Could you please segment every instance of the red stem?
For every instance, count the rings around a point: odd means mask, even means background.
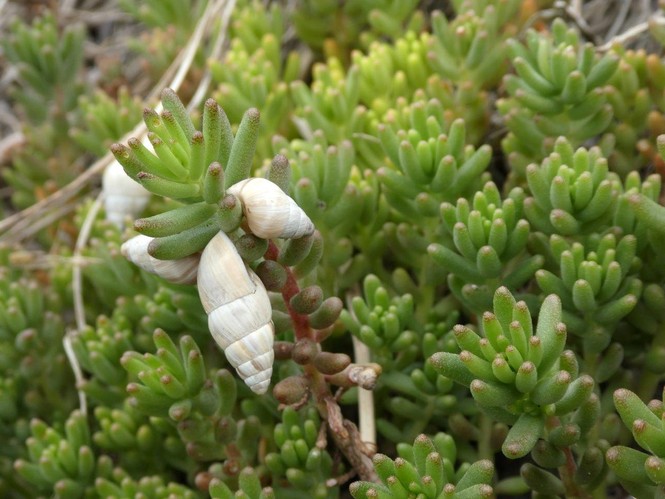
[[[292,309],[290,301],[300,290],[292,269],[289,267],[284,267],[287,274],[287,280],[282,290],[282,295],[294,327],[296,340],[307,338],[315,340],[313,330],[309,327],[308,316],[299,314]],[[265,259],[270,260],[277,261],[279,254],[279,250],[274,243],[270,240],[268,248],[264,256]]]
[[[338,406],[323,375],[311,364],[311,363],[303,366],[304,373],[310,381],[310,387],[317,409],[323,420],[327,422],[332,437],[336,445],[346,457],[361,478],[361,479],[378,482],[378,477],[373,468],[371,459],[361,451],[359,444],[360,442],[356,426],[344,419]],[[298,284],[291,268],[285,266],[287,280],[282,290],[282,295],[294,327],[296,340],[309,339],[316,341],[316,334],[309,324],[308,317],[293,310],[290,304],[291,299],[300,291]],[[272,240],[263,256],[267,260],[277,261],[279,256],[279,250]],[[352,435],[348,430],[352,430]]]

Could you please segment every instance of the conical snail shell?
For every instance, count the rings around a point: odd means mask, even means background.
[[[200,298],[208,317],[209,329],[214,339],[223,350],[228,360],[252,391],[261,395],[266,392],[270,383],[274,358],[274,330],[271,306],[267,292],[263,284],[256,274],[243,262],[233,243],[224,232],[219,232],[206,246],[201,256],[199,267],[197,283]]]
[[[179,284],[192,284],[196,282],[199,260],[199,255],[192,255],[176,260],[162,260],[152,257],[148,252],[148,246],[153,238],[143,235],[138,235],[125,242],[121,247],[121,252],[127,259],[148,272],[155,274],[171,282]]]
[[[264,239],[281,238],[297,238],[312,234],[314,230],[314,226],[310,219],[291,197],[286,194],[275,183],[263,178],[250,178],[239,182],[228,188],[227,192],[236,196],[241,202],[249,228],[254,235]]]
[[[127,175],[119,162],[113,161],[105,170],[102,179],[102,187],[104,194],[104,206],[107,219],[120,228],[122,228],[127,216],[133,218],[139,215],[149,202],[150,194],[146,189]]]

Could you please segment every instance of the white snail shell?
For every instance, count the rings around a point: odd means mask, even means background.
[[[127,175],[119,162],[113,161],[105,170],[102,179],[102,188],[104,195],[104,206],[106,214],[106,218],[117,226],[122,229],[127,216],[134,218],[140,214],[149,202],[150,194],[146,189]]]
[[[218,232],[206,246],[201,256],[199,267],[197,283],[200,298],[208,317],[209,329],[214,339],[223,350],[228,360],[252,391],[261,395],[266,392],[270,383],[274,358],[274,327],[271,319],[272,311],[267,291],[258,276],[243,262],[233,243],[224,232]]]
[[[234,195],[240,200],[249,228],[254,235],[264,239],[281,238],[297,238],[312,234],[314,230],[314,226],[311,220],[292,198],[287,195],[275,184],[267,179],[255,177],[243,180],[228,188],[227,192]]]
[[[179,284],[192,284],[196,282],[199,263],[199,255],[191,255],[184,258],[173,260],[162,260],[152,257],[148,252],[148,246],[153,238],[143,235],[138,235],[125,242],[121,247],[121,252],[127,259],[148,272],[155,274],[171,282]]]

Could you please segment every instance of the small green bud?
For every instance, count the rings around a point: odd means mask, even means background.
[[[251,108],[244,114],[235,137],[230,151],[227,165],[225,169],[227,186],[231,186],[249,176],[255,149],[258,138],[258,134],[260,123],[260,114],[257,109]]]
[[[613,396],[616,409],[625,425],[630,429],[636,420],[640,419],[657,428],[661,428],[661,420],[651,411],[648,408],[637,395],[626,389],[622,388],[615,391]]]
[[[655,456],[649,456],[645,462],[645,470],[650,479],[654,482],[661,485],[665,483],[665,460]]]
[[[571,374],[566,371],[560,371],[558,372],[553,372],[546,376],[540,379],[530,394],[531,400],[538,405],[543,406],[556,403],[565,395],[572,380]]]
[[[242,206],[238,199],[233,194],[228,194],[223,197],[219,203],[219,209],[216,215],[217,223],[219,224],[219,228],[225,232],[231,232],[240,226],[242,215]]]
[[[519,392],[512,388],[505,385],[487,382],[479,379],[475,379],[470,384],[471,393],[475,400],[484,406],[493,407],[504,407],[516,401],[519,397]]]
[[[211,221],[196,226],[173,235],[153,239],[148,246],[148,253],[155,258],[165,260],[172,260],[186,257],[203,249],[214,235],[219,231],[219,226],[215,223]]]
[[[172,114],[177,123],[182,129],[186,137],[190,140],[195,131],[194,126],[190,118],[186,109],[177,95],[171,88],[165,88],[161,93],[160,97],[162,101],[164,108]]]
[[[226,444],[232,441],[236,438],[237,432],[237,425],[236,421],[232,418],[228,416],[224,416],[219,418],[215,426],[214,430],[215,440],[221,444]]]
[[[590,485],[595,483],[604,476],[607,470],[605,464],[602,450],[595,446],[591,446],[586,449],[580,460],[579,465],[575,473],[575,480],[582,485]]]
[[[313,234],[294,239],[288,239],[279,255],[279,262],[285,266],[295,266],[304,261],[309,254],[315,239]]]
[[[545,468],[556,468],[565,464],[566,462],[566,457],[563,451],[559,449],[546,440],[540,439],[536,444],[531,452],[531,456],[538,466]]]
[[[202,132],[204,137],[205,149],[205,153],[203,165],[210,165],[214,162],[218,162],[223,166],[227,165],[231,147],[233,142],[233,135],[228,118],[223,110],[214,99],[207,99],[204,106],[202,125]]]
[[[214,214],[215,210],[215,206],[202,202],[180,207],[151,217],[135,220],[134,227],[137,232],[153,237],[164,237],[169,235],[173,235],[196,226],[204,222]]]
[[[458,355],[446,352],[439,352],[430,357],[429,361],[438,373],[468,387],[475,378],[475,377],[466,367],[460,359]]]
[[[665,456],[665,434],[660,426],[655,427],[641,419],[636,419],[633,423],[631,429],[636,442],[644,449],[658,456]]]
[[[560,415],[565,415],[577,409],[583,405],[592,393],[595,384],[594,379],[587,375],[583,375],[573,381],[568,387],[565,394],[555,405],[555,414]]]
[[[527,484],[533,491],[549,495],[553,494],[560,495],[565,495],[566,491],[564,486],[560,479],[551,473],[541,469],[529,463],[525,463],[520,469],[520,474]]]
[[[223,166],[217,162],[213,162],[208,167],[205,173],[203,184],[203,190],[202,194],[205,202],[213,205],[219,203],[224,194],[224,173]]]
[[[436,451],[435,447],[430,438],[423,434],[417,436],[412,447],[413,457],[413,461],[419,474],[422,476],[426,475],[426,463],[428,456]]]
[[[518,420],[511,428],[502,447],[502,451],[505,456],[511,459],[516,459],[524,456],[531,451],[543,433],[544,423],[542,417],[532,416],[526,413],[519,416]]]
[[[188,417],[191,411],[192,407],[192,401],[189,399],[183,399],[172,404],[168,411],[169,416],[172,420],[177,421],[181,421]]]
[[[462,491],[479,484],[488,484],[492,482],[494,471],[494,465],[490,460],[484,459],[472,463],[461,478],[456,485],[456,489]]]
[[[291,168],[288,160],[283,154],[276,154],[271,162],[269,171],[268,172],[268,179],[277,185],[288,195],[291,182]]]
[[[608,465],[620,479],[638,483],[649,484],[652,482],[647,473],[645,468],[645,464],[649,456],[643,452],[630,448],[622,446],[615,446],[606,451],[605,457]]]
[[[516,388],[522,393],[528,393],[534,388],[538,380],[538,374],[535,366],[532,362],[526,361],[519,368],[516,375],[515,384]]]
[[[569,423],[564,425],[556,427],[549,432],[548,439],[555,447],[560,448],[570,447],[579,441],[581,433],[579,426],[573,423]]]
[[[251,262],[259,259],[264,255],[268,247],[268,241],[251,234],[245,234],[236,240],[234,244],[242,259],[247,262]]]
[[[399,457],[394,460],[395,468],[395,475],[398,479],[401,484],[408,490],[412,484],[420,484],[420,477],[415,467],[409,462]]]

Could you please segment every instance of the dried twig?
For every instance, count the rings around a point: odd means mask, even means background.
[[[615,44],[620,44],[625,45],[638,38],[644,33],[648,31],[651,23],[654,23],[660,26],[665,26],[665,16],[659,15],[653,17],[648,21],[641,23],[614,37],[604,44],[597,47],[598,51],[602,52],[610,50]]]
[[[72,286],[75,320],[77,328],[80,331],[86,326],[83,296],[82,275],[82,268],[80,261],[81,253],[86,246],[95,220],[102,206],[103,196],[101,192],[88,211],[85,218],[78,235],[73,254],[74,262],[72,269]]]
[[[71,212],[75,209],[75,204],[63,204],[51,207],[49,211],[41,214],[39,218],[35,220],[21,220],[14,226],[12,231],[7,233],[6,235],[0,236],[0,240],[5,243],[13,245],[18,243],[23,240],[28,239],[41,230],[49,226]]]
[[[79,407],[81,412],[85,417],[87,414],[87,399],[85,393],[82,389],[83,384],[85,380],[83,373],[71,343],[72,336],[76,333],[72,330],[68,330],[63,338],[63,346],[68,360],[74,374],[79,400]]]

